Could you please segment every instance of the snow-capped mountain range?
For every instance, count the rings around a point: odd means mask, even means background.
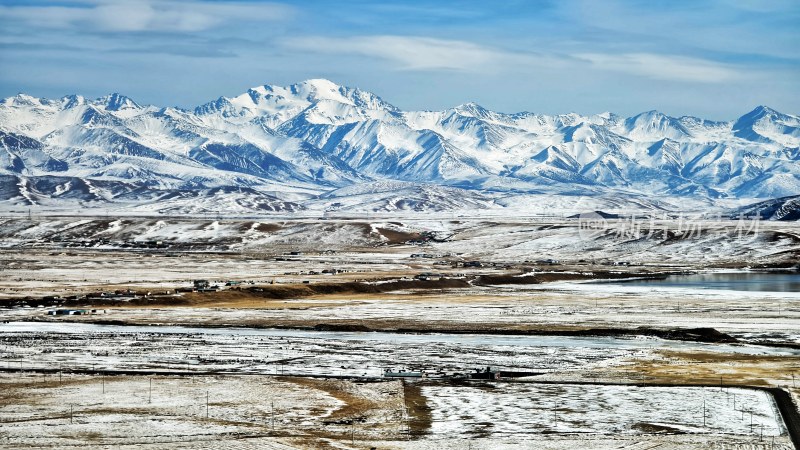
[[[800,194],[800,118],[761,106],[730,122],[716,122],[693,117],[670,117],[654,110],[627,118],[608,113],[590,116],[523,113],[503,114],[469,103],[442,111],[403,111],[371,93],[316,78],[286,87],[262,85],[233,98],[223,97],[190,110],[170,107],[144,106],[118,93],[93,100],[74,95],[56,99],[36,98],[22,94],[2,100],[0,108],[0,199],[17,205],[52,204],[71,201],[83,204],[160,202],[237,195],[237,205],[256,210],[292,210],[307,202],[350,193],[413,191],[435,197],[459,196],[474,206],[494,201],[486,194],[509,193],[559,193],[577,195],[606,195],[611,192],[656,198],[774,198]]]

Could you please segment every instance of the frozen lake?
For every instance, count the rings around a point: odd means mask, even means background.
[[[758,292],[785,292],[796,293],[800,292],[800,273],[789,274],[785,273],[732,272],[712,273],[685,275],[672,275],[662,279],[647,279],[612,282],[607,283],[623,283],[628,286],[657,287],[670,287],[712,290],[724,290]]]

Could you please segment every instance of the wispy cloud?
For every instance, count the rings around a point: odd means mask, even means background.
[[[114,52],[149,55],[159,54],[188,57],[207,58],[234,58],[239,55],[235,52],[218,48],[199,45],[152,45],[154,46],[139,47],[117,48],[108,50],[108,52]]]
[[[492,72],[501,71],[513,65],[522,65],[555,63],[556,58],[533,53],[520,53],[460,40],[452,40],[418,36],[403,36],[379,35],[336,38],[316,36],[296,38],[285,40],[284,44],[290,48],[326,54],[350,54],[378,58],[393,63],[397,69],[422,71],[449,70],[473,72]]]
[[[732,80],[743,76],[741,71],[730,65],[698,58],[670,55],[663,55],[647,53],[606,54],[600,53],[586,53],[573,55],[577,58],[585,60],[602,70],[609,70],[661,80],[708,83],[714,83]]]
[[[629,75],[662,80],[709,83],[732,80],[741,76],[741,72],[731,65],[699,58],[651,53],[581,53],[570,55],[550,53],[517,52],[461,40],[448,40],[417,36],[391,36],[383,35],[336,38],[312,36],[287,40],[286,44],[291,48],[326,54],[352,54],[390,61],[399,70],[433,71],[452,70],[479,73],[496,72],[515,72],[542,69],[573,70],[597,69],[625,73]]]
[[[395,63],[398,68],[406,70],[464,70],[468,71],[481,70],[504,55],[487,47],[464,41],[439,39],[424,37],[386,36],[364,36],[337,38],[311,36],[291,39],[285,41],[288,47],[313,52],[341,54],[351,54],[379,58]]]
[[[239,2],[187,1],[167,0],[92,0],[63,5],[44,5],[38,4],[0,7],[0,17],[4,17],[6,21],[11,20],[24,22],[34,26],[46,28],[76,28],[107,32],[139,32],[146,31],[169,32],[194,32],[206,30],[236,21],[268,21],[285,19],[293,14],[293,9],[287,5]]]
[[[0,42],[0,51],[7,52],[18,52],[22,53],[44,51],[81,52],[91,50],[86,48],[54,42],[52,43],[31,43],[14,41],[12,42]]]

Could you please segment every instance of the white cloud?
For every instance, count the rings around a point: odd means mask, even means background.
[[[47,28],[86,28],[97,31],[123,32],[138,31],[192,32],[205,30],[228,23],[239,21],[283,20],[292,14],[292,9],[288,6],[276,4],[256,4],[244,2],[235,2],[215,3],[207,1],[147,0],[94,0],[87,3],[76,3],[72,6],[16,6],[0,7],[0,15],[6,20],[12,19]]]
[[[286,45],[291,48],[311,51],[320,53],[351,54],[380,58],[394,63],[402,70],[451,70],[481,72],[491,71],[521,56],[513,53],[465,41],[440,39],[424,37],[379,35],[338,38],[324,37],[305,37],[286,40]]]
[[[563,71],[585,71],[588,64],[593,69],[620,72],[635,76],[664,80],[709,83],[728,81],[742,77],[742,73],[733,66],[699,58],[649,53],[582,53],[564,56],[553,53],[548,54],[513,52],[465,41],[440,39],[425,37],[379,35],[337,38],[316,36],[296,38],[285,41],[286,45],[291,48],[326,54],[352,54],[382,59],[394,63],[398,69],[423,71],[450,70],[485,73],[496,72],[525,72],[540,69]]]
[[[709,83],[721,82],[741,78],[741,72],[729,65],[697,58],[672,55],[663,55],[648,53],[607,54],[601,53],[583,53],[572,56],[587,61],[602,70],[610,70],[662,80]]]

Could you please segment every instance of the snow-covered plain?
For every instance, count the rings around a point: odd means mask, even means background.
[[[460,387],[448,386],[424,386],[422,391],[431,399],[433,419],[431,433],[436,437],[508,436],[540,433],[544,432],[634,434],[644,430],[660,428],[689,433],[760,434],[762,424],[765,436],[780,436],[785,430],[772,398],[767,393],[752,390],[687,387],[680,388],[574,385],[567,384],[547,385],[520,383],[503,384],[487,383],[479,386]],[[734,395],[738,406],[732,406]],[[750,414],[751,410],[753,414],[752,429]]]
[[[121,326],[68,323],[11,322],[0,324],[0,339],[4,346],[6,368],[77,370],[151,370],[206,373],[211,372],[312,375],[342,375],[380,377],[387,368],[412,368],[433,373],[465,373],[476,368],[491,366],[497,369],[561,375],[565,372],[580,373],[601,367],[623,366],[638,358],[653,358],[659,351],[700,352],[762,356],[800,356],[800,350],[743,345],[705,344],[646,338],[628,338],[466,335],[440,334],[406,334],[366,332],[338,332],[227,328],[217,329],[163,326]]]
[[[299,445],[292,444],[291,437],[319,436],[341,437],[352,428],[344,423],[337,423],[337,411],[346,404],[331,392],[342,392],[380,406],[366,408],[361,412],[367,416],[359,425],[359,438],[397,436],[401,428],[398,413],[403,388],[397,380],[368,385],[354,386],[335,381],[304,383],[289,378],[212,376],[195,377],[159,376],[95,376],[71,374],[52,375],[48,378],[37,374],[0,374],[0,385],[5,389],[0,398],[1,448],[71,448],[89,445],[104,448],[142,447],[169,448],[185,444],[195,448],[240,448],[252,439],[262,440],[258,448],[308,448],[299,439]]]
[[[400,335],[388,333],[308,332],[293,330],[213,329],[160,326],[126,326],[13,322],[0,324],[5,369],[20,370],[0,376],[6,388],[0,396],[0,419],[4,424],[1,445],[73,445],[88,439],[102,445],[173,443],[179,440],[201,442],[219,436],[228,438],[327,436],[338,439],[358,431],[358,440],[402,438],[408,431],[404,423],[408,420],[399,381],[361,384],[345,381],[300,381],[287,375],[336,375],[380,377],[383,367],[399,366],[435,372],[471,371],[474,365],[542,373],[527,380],[543,380],[551,384],[534,384],[525,381],[454,384],[432,380],[420,382],[430,416],[430,427],[414,437],[432,441],[471,438],[513,439],[522,442],[539,439],[542,433],[583,434],[588,441],[604,435],[633,435],[657,443],[661,432],[706,435],[709,443],[719,440],[748,441],[777,438],[779,446],[787,442],[786,431],[772,398],[763,392],[740,388],[694,387],[645,387],[614,385],[620,382],[644,382],[642,378],[628,380],[613,371],[659,359],[659,351],[731,353],[778,356],[794,353],[785,349],[696,344],[645,339],[446,335]],[[352,414],[340,416],[354,396],[374,402],[352,426]],[[593,381],[613,384],[583,385],[568,381],[581,373]],[[601,369],[611,370],[605,377],[588,375]],[[60,430],[56,435],[41,433],[43,429]],[[114,371],[128,371],[129,375],[115,375]]]
[[[160,445],[192,447],[187,442],[215,442],[220,448],[315,448],[327,444],[338,448],[759,448],[759,436],[749,433],[749,412],[744,419],[732,409],[733,393],[753,404],[755,423],[763,424],[768,443],[781,429],[770,402],[740,385],[792,386],[800,342],[800,298],[797,292],[742,292],[616,283],[546,282],[540,284],[475,284],[459,289],[409,290],[372,294],[318,295],[293,299],[256,299],[244,304],[105,306],[106,313],[94,316],[47,316],[47,308],[0,309],[1,370],[17,372],[1,376],[11,406],[0,407],[4,416],[0,445],[17,448],[20,442],[61,448],[91,441],[99,445],[156,448]],[[194,279],[229,280],[276,286],[371,280],[380,283],[429,271],[464,279],[481,275],[521,276],[536,281],[554,273],[620,272],[630,274],[791,267],[800,251],[800,233],[793,223],[764,222],[740,234],[738,221],[704,220],[698,234],[674,217],[632,229],[625,220],[608,220],[603,233],[586,234],[574,218],[439,215],[228,220],[218,217],[7,217],[1,223],[0,295],[5,298],[71,294],[127,288],[156,291],[189,286]],[[557,384],[471,383],[462,386],[426,381],[420,394],[430,409],[431,424],[414,439],[402,441],[405,424],[398,389],[341,380],[323,390],[310,378],[294,378],[296,387],[272,385],[279,375],[378,377],[386,367],[414,367],[436,372],[464,372],[479,366],[539,373],[533,380]],[[713,328],[742,340],[736,344],[693,343],[632,336],[615,338],[312,332],[316,324],[366,325],[375,329],[572,330],[581,328]],[[41,370],[170,371],[161,381],[179,394],[161,406],[140,405],[147,376],[107,376],[108,386],[125,399],[117,401],[123,411],[83,391],[55,388],[55,372],[45,387]],[[258,419],[275,391],[285,388],[296,418],[289,425],[294,437],[272,435]],[[647,384],[718,383],[738,385],[728,392],[706,389],[709,412],[705,428],[696,424],[702,387],[575,386],[576,382]],[[207,423],[194,414],[212,377],[197,375],[210,372],[221,378],[216,410],[224,416]],[[359,416],[350,405],[362,405],[368,397],[375,405],[365,422],[357,422],[355,444],[349,444],[347,421]],[[95,392],[103,387],[97,376],[69,374]],[[74,402],[82,413],[71,427],[62,406]],[[777,435],[775,448],[791,448],[786,434]],[[265,327],[305,327],[307,330],[266,330]],[[85,322],[116,322],[125,326],[99,326]],[[464,261],[482,261],[482,267],[463,267]],[[384,424],[381,432],[358,424]],[[554,397],[560,405],[550,423]],[[319,272],[334,268],[344,271],[331,275]]]
[[[224,219],[220,217],[205,218],[70,217],[0,217],[0,248],[41,248],[45,249],[88,248],[99,250],[110,250],[156,243],[166,250],[195,250],[240,252],[274,256],[286,251],[302,251],[316,253],[326,250],[345,252],[370,248],[399,257],[417,253],[448,254],[462,258],[484,259],[493,262],[518,262],[553,258],[566,262],[614,263],[619,262],[700,267],[712,265],[742,267],[759,263],[796,262],[800,246],[800,227],[797,223],[722,219],[712,220],[696,216],[658,219],[630,217],[589,222],[577,218],[522,216],[475,217],[450,214],[417,216],[334,218],[263,218]]]
[[[789,450],[792,445],[775,419],[774,403],[762,393],[743,389],[652,388],[514,384],[501,386],[488,385],[457,387],[423,385],[422,389],[431,400],[434,435],[408,434],[407,418],[402,400],[404,389],[398,380],[358,385],[343,381],[310,381],[289,377],[216,375],[200,377],[150,376],[49,375],[18,373],[0,375],[0,420],[3,425],[0,437],[0,448],[91,448],[156,449],[162,448],[261,449],[304,449],[331,446],[335,448],[446,449],[540,448],[566,450],[580,446],[604,449],[648,445],[669,449],[737,448]],[[350,412],[340,397],[359,400],[361,408]],[[641,435],[642,430],[670,429],[681,433]],[[702,399],[706,399],[706,427],[702,426]],[[537,431],[556,429],[569,433],[544,434]],[[660,413],[667,423],[650,420]],[[556,401],[561,403],[554,417],[552,405]],[[636,415],[643,407],[650,408],[644,415]],[[600,420],[588,421],[588,412]],[[490,428],[504,428],[494,434]],[[750,428],[750,410],[754,426]],[[738,405],[733,408],[734,394]]]

